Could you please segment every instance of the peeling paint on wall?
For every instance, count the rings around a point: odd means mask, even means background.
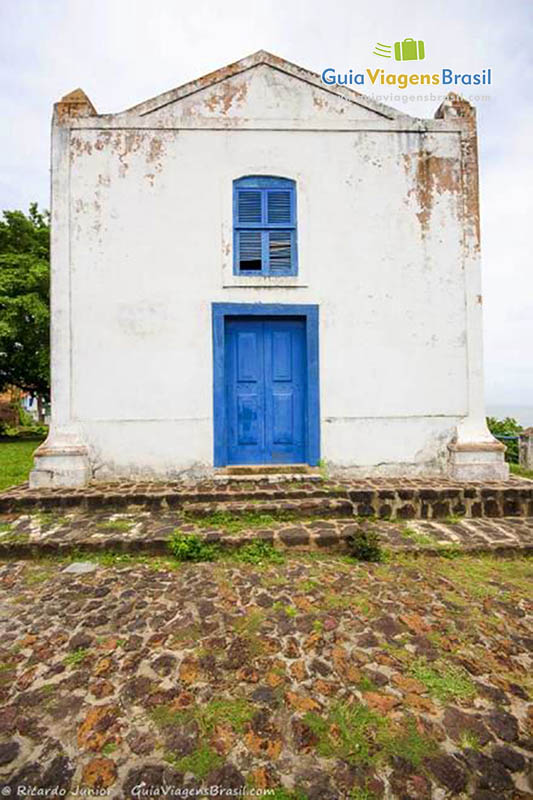
[[[457,158],[439,156],[427,150],[422,142],[419,150],[416,154],[408,153],[403,155],[404,164],[410,178],[411,186],[407,193],[408,197],[415,196],[418,208],[416,215],[420,225],[423,238],[429,233],[432,211],[439,197],[446,195],[458,195],[461,191],[461,181],[460,164]]]

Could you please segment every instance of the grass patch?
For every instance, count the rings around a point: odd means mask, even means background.
[[[361,704],[349,705],[335,702],[326,718],[310,711],[305,715],[304,721],[318,738],[317,751],[319,755],[328,758],[339,758],[353,765],[365,765],[376,764],[394,756],[399,756],[415,766],[419,765],[424,758],[437,750],[434,742],[418,733],[413,723],[409,723],[405,726],[394,725],[391,721]]]
[[[0,537],[2,542],[7,543],[26,543],[30,540],[30,535],[28,531],[19,531],[12,529],[7,528],[4,534]],[[0,533],[2,533],[1,528]]]
[[[34,586],[49,580],[55,573],[53,569],[45,566],[46,567],[37,567],[32,569],[30,568],[24,575],[24,581],[27,586]]]
[[[219,557],[220,553],[220,549],[217,545],[207,542],[200,537],[194,534],[183,534],[178,531],[175,531],[169,541],[169,549],[177,560],[181,562],[190,561],[194,562],[213,561]]]
[[[461,733],[460,740],[459,744],[462,749],[472,749],[478,751],[482,748],[481,747],[478,735],[472,731],[465,730]]]
[[[359,788],[355,787],[352,791],[349,797],[352,800],[378,800],[377,796],[371,791],[365,788]]]
[[[374,692],[379,690],[379,688],[367,675],[363,675],[360,680],[358,686],[359,690],[365,692]]]
[[[373,529],[363,529],[357,531],[347,539],[347,543],[349,555],[358,561],[362,561],[381,562],[384,557],[383,551],[381,547],[379,533]]]
[[[451,543],[444,544],[439,544],[436,549],[439,556],[446,559],[455,559],[461,557],[461,549],[455,545]]]
[[[272,610],[277,613],[283,613],[287,616],[292,618],[298,616],[298,610],[294,607],[289,605],[285,605],[279,601],[277,601],[272,605]]]
[[[108,520],[104,522],[98,523],[97,527],[101,529],[108,530],[120,531],[125,532],[131,529],[135,523],[131,520],[117,519],[119,520]]]
[[[28,480],[29,473],[33,465],[33,454],[40,442],[32,441],[16,441],[10,442],[2,441],[0,444],[0,491],[9,487],[18,485]]]
[[[83,662],[88,654],[87,648],[79,648],[66,655],[63,661],[65,665],[70,666],[77,666]]]
[[[240,562],[256,565],[261,565],[267,563],[275,563],[280,564],[285,562],[285,556],[271,544],[261,540],[256,540],[240,547],[234,554],[234,559]]]
[[[417,659],[411,666],[410,674],[424,684],[431,695],[444,703],[452,700],[473,698],[477,692],[474,684],[465,670],[459,666],[439,661],[430,665],[424,658]]]
[[[36,520],[41,527],[49,527],[55,525],[63,525],[69,522],[68,517],[59,514],[53,511],[38,511],[32,515],[32,518]]]
[[[168,753],[165,759],[182,773],[190,772],[194,774],[196,778],[202,779],[212,770],[219,767],[224,763],[224,759],[206,744],[203,744],[190,754],[186,756],[178,758]]]
[[[264,611],[255,610],[247,613],[243,616],[237,619],[234,623],[234,628],[240,635],[249,636],[254,636],[258,634],[266,616]]]
[[[206,736],[212,733],[215,727],[222,724],[231,726],[236,733],[242,733],[256,712],[256,707],[245,698],[228,699],[224,698],[216,698],[206,703],[195,707],[175,711],[164,705],[157,706],[151,713],[151,717],[157,726],[165,728],[181,725],[194,719],[198,724],[202,735]]]
[[[230,512],[218,511],[206,516],[198,517],[189,514],[185,514],[185,519],[200,528],[214,528],[222,530],[228,533],[238,533],[248,529],[263,528],[271,528],[279,523],[284,522],[293,521],[296,517],[295,513],[287,512],[280,512],[275,515],[252,512],[248,512],[238,516]]]
[[[211,733],[216,726],[222,724],[230,725],[236,733],[242,733],[256,712],[256,708],[245,698],[229,699],[214,699],[197,709],[197,717],[201,730],[206,733]]]
[[[533,479],[533,471],[525,468],[517,464],[513,463],[509,464],[511,473],[520,477],[531,479]]]
[[[412,528],[407,527],[402,530],[402,535],[412,540],[416,544],[422,546],[434,545],[435,543],[434,539],[430,536],[428,534],[422,533]]]

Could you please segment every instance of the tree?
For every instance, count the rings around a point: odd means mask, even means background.
[[[9,386],[16,386],[37,398],[42,418],[42,400],[48,400],[50,396],[50,350],[49,335],[50,313],[49,307],[50,291],[50,243],[49,212],[39,212],[37,203],[31,203],[28,215],[20,211],[4,211],[0,224],[0,391]]]

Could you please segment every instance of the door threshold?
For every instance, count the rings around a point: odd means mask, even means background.
[[[267,464],[263,465],[236,465],[223,467],[216,470],[215,480],[222,482],[249,482],[266,481],[270,482],[291,481],[322,481],[323,477],[318,469],[305,464]]]

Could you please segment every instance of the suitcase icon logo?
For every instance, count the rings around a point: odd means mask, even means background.
[[[395,61],[423,60],[425,57],[425,48],[424,41],[420,40],[416,41],[411,38],[407,38],[402,41],[395,42],[394,47]]]

